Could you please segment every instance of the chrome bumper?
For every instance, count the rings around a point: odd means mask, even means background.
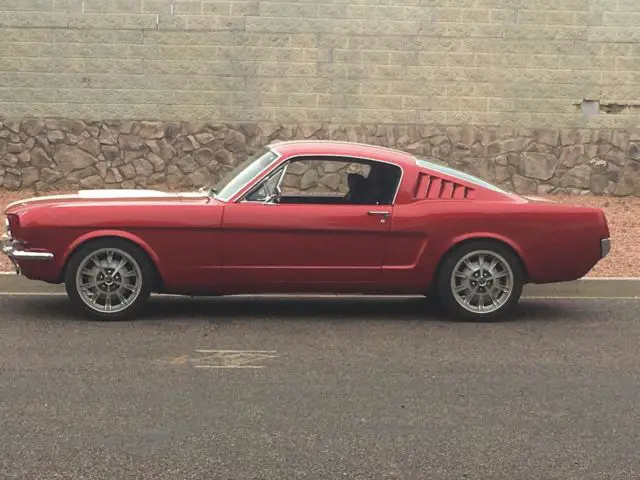
[[[600,244],[601,242],[601,259],[605,258],[609,253],[611,249],[611,243],[610,238],[604,238],[606,239],[601,239]]]
[[[4,254],[11,260],[18,274],[20,273],[20,268],[16,261],[17,260],[25,260],[46,261],[54,259],[54,254],[50,252],[37,252],[21,249],[14,244],[13,240],[6,238],[0,239],[0,251]]]

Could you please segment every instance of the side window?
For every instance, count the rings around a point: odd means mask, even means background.
[[[387,205],[392,203],[401,174],[400,167],[380,162],[348,158],[339,158],[333,157],[317,158],[304,157],[289,161],[281,183],[280,203],[348,204],[375,205]]]
[[[370,166],[364,163],[354,163],[347,160],[321,160],[304,158],[299,160],[293,160],[287,166],[282,184],[282,193],[285,195],[343,197],[349,192],[349,175],[359,175],[366,179],[370,172]]]

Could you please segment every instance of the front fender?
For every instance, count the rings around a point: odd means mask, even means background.
[[[82,235],[72,242],[63,253],[63,265],[66,265],[70,256],[82,245],[92,240],[101,239],[107,237],[114,237],[130,241],[145,251],[157,268],[160,274],[164,279],[164,274],[162,265],[156,253],[149,244],[136,235],[126,231],[120,230],[95,230]]]

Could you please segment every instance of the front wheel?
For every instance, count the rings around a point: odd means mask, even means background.
[[[521,295],[524,283],[524,274],[519,258],[508,248],[496,242],[490,241],[474,241],[463,245],[452,252],[444,261],[437,280],[438,295],[444,307],[455,317],[470,320],[482,321],[501,317],[510,311],[517,303]]]
[[[72,303],[94,318],[102,320],[118,320],[132,317],[142,309],[150,297],[152,282],[152,266],[146,254],[136,246],[126,241],[117,239],[105,239],[95,241],[83,246],[72,256],[66,269],[65,282],[66,291]]]

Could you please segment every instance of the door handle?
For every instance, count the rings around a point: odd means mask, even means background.
[[[391,214],[387,211],[382,211],[370,210],[372,211],[368,211],[368,215],[375,215],[380,216],[387,217]]]

